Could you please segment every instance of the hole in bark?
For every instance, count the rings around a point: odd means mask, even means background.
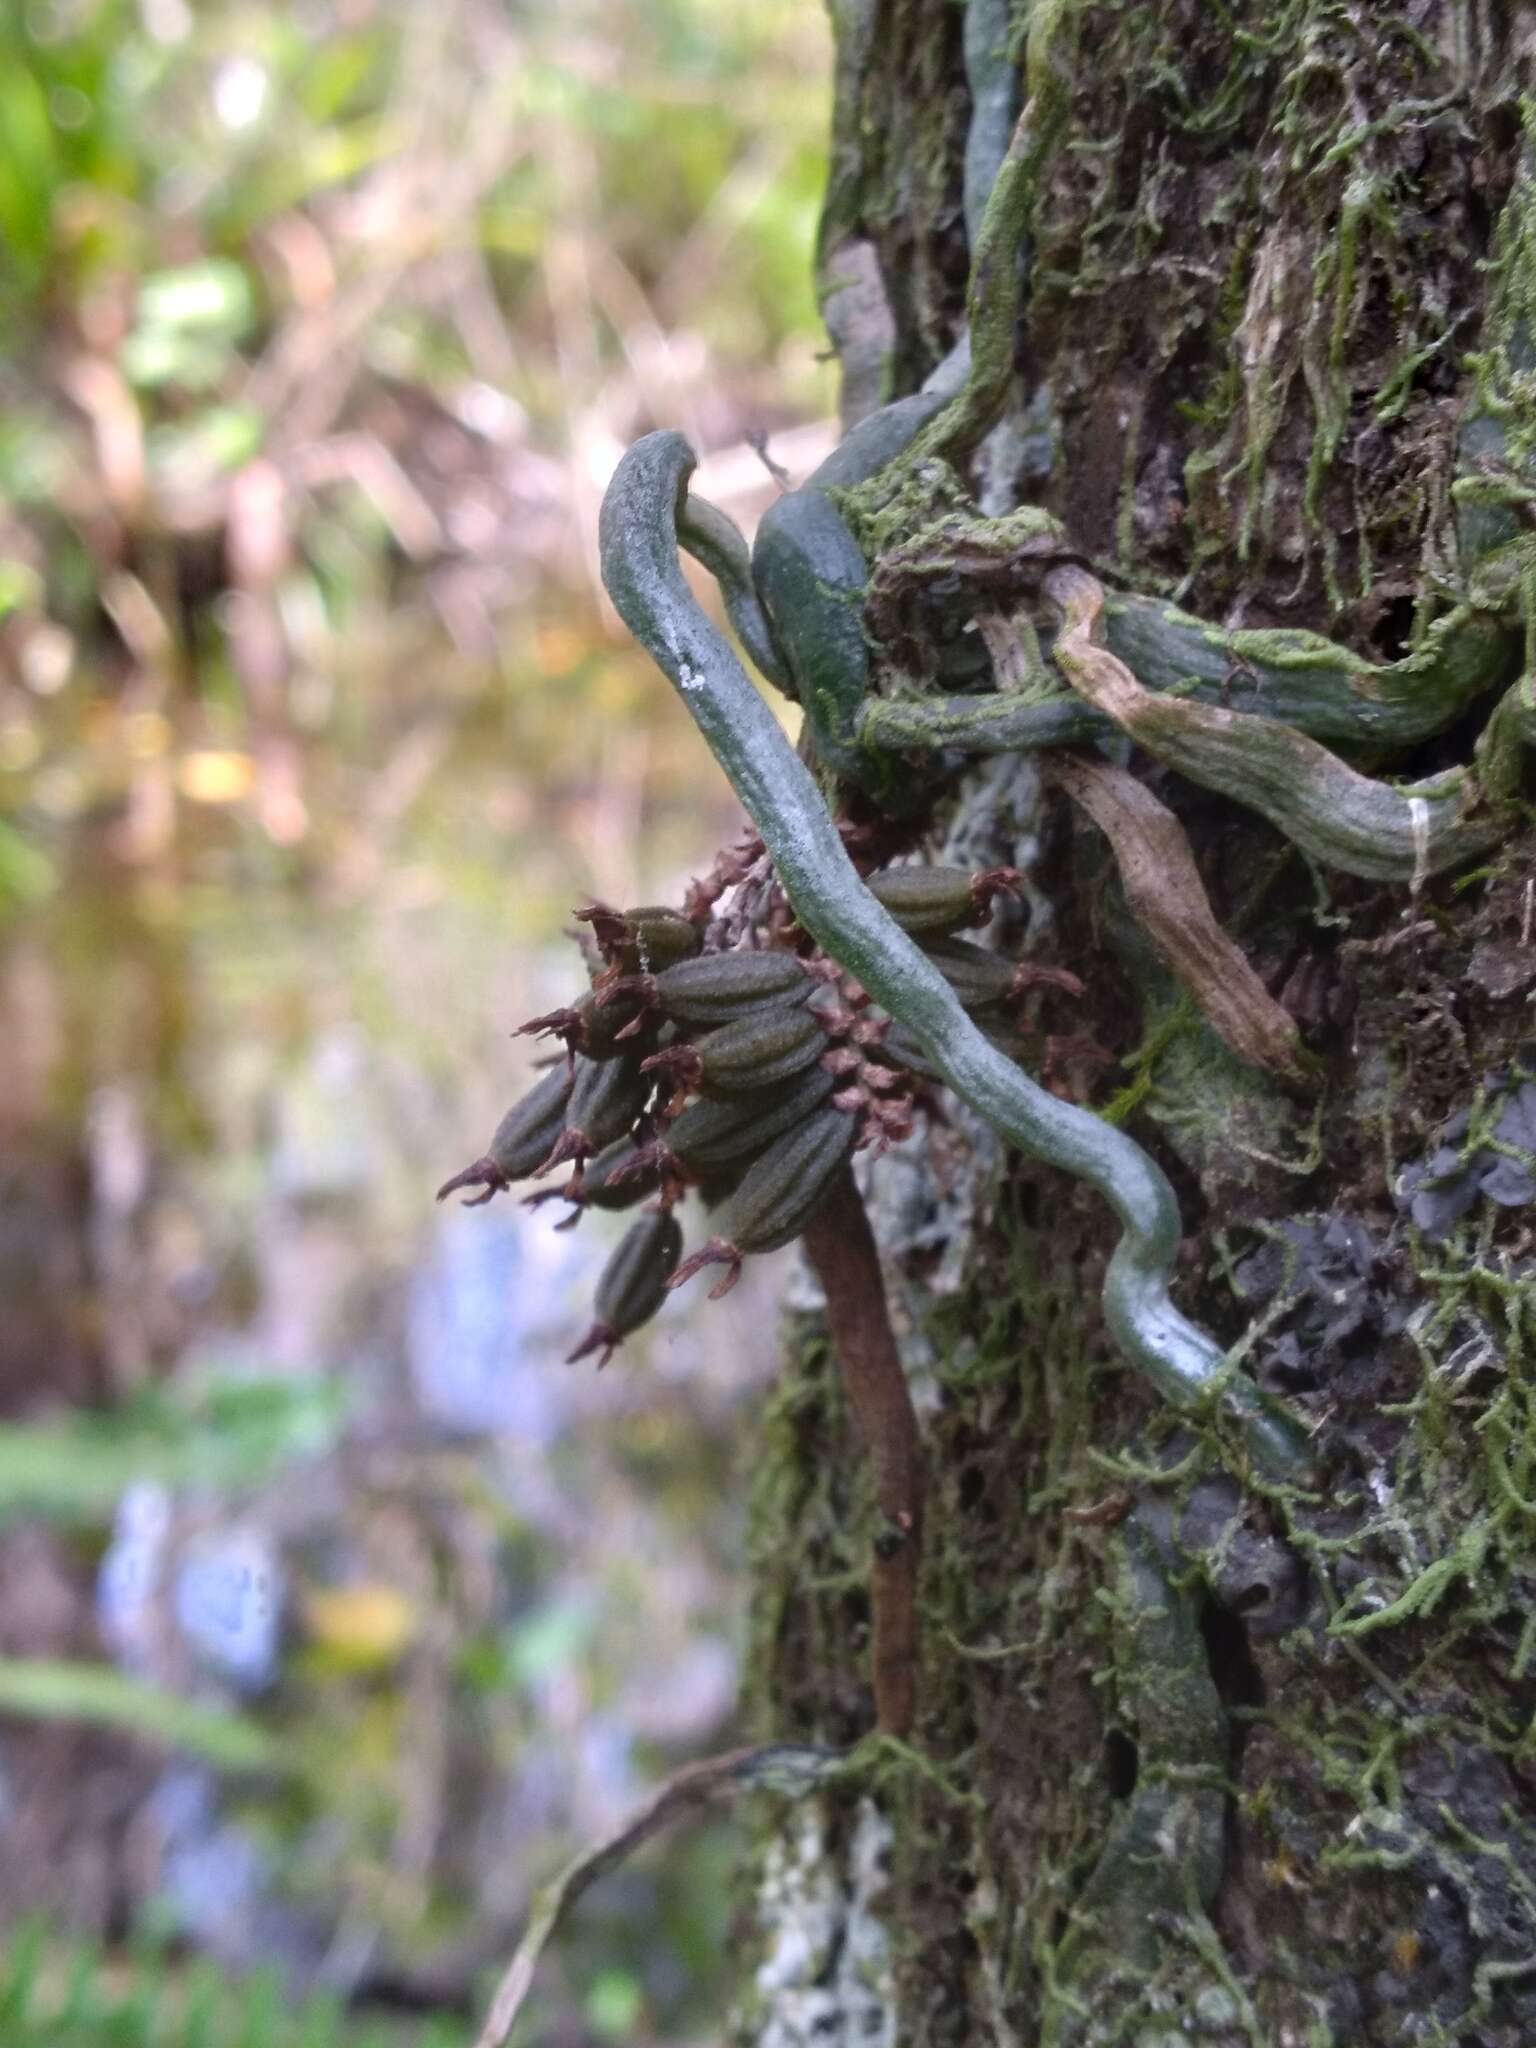
[[[979,1504],[986,1490],[987,1478],[984,1469],[978,1465],[970,1465],[964,1469],[960,1476],[958,1486],[958,1499],[961,1509],[967,1512],[973,1511]]]
[[[1388,602],[1381,611],[1372,636],[1384,662],[1393,662],[1410,651],[1416,604],[1411,596],[1404,595]]]
[[[1264,1704],[1264,1684],[1251,1650],[1248,1631],[1239,1615],[1208,1602],[1202,1617],[1201,1626],[1213,1681],[1224,1706],[1257,1708]],[[1239,1754],[1245,1734],[1245,1723],[1240,1720],[1233,1727],[1234,1762]],[[1257,1585],[1244,1596],[1252,1604],[1268,1597],[1268,1589]]]
[[[1104,1738],[1104,1771],[1111,1796],[1118,1801],[1128,1798],[1135,1789],[1139,1766],[1139,1758],[1137,1744],[1122,1730],[1110,1729]]]

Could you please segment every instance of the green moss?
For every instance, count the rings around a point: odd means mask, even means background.
[[[1324,1103],[1299,1102],[1232,1061],[1160,975],[1122,950],[1103,888],[1048,852],[1035,880],[1052,897],[1060,953],[1090,984],[1077,1026],[1109,1045],[1139,1044],[1109,1105],[1176,1168],[1192,1241],[1179,1295],[1260,1369],[1309,1365],[1326,1471],[1316,1488],[1264,1486],[1212,1427],[1171,1428],[1112,1359],[1094,1307],[1110,1234],[1103,1214],[1055,1175],[1020,1171],[957,1294],[931,1307],[941,1398],[925,1425],[932,1480],[923,1586],[924,1708],[911,1745],[870,1754],[866,1781],[894,1826],[890,1894],[901,2040],[936,2048],[992,2037],[1085,2048],[1184,2040],[1390,2048],[1529,2037],[1536,1855],[1525,1777],[1536,1758],[1528,1552],[1536,1510],[1536,1327],[1518,1215],[1484,1216],[1438,1248],[1417,1241],[1393,1204],[1393,1178],[1513,1046],[1519,1005],[1492,1016],[1466,974],[1474,946],[1516,942],[1522,845],[1512,842],[1473,895],[1336,886],[1309,902],[1304,872],[1187,790],[1175,799],[1217,892],[1265,903],[1236,927],[1275,984],[1299,957],[1321,968],[1329,1000],[1305,1028],[1329,1063]],[[1516,159],[1506,78],[1464,10],[1445,9],[1429,42],[1397,10],[1298,0],[1239,10],[1183,0],[1106,0],[1079,8],[1056,52],[1063,118],[1024,207],[1035,251],[1032,304],[1008,344],[1048,386],[1059,451],[1048,506],[1115,580],[1251,626],[1329,623],[1359,648],[1427,647],[1463,590],[1454,547],[1490,557],[1471,595],[1536,627],[1527,521],[1536,402],[1536,222],[1521,203],[1489,241]],[[862,1703],[864,1502],[814,1334],[801,1325],[760,1472],[756,1694],[822,1732],[855,1722]],[[1020,539],[1038,513],[978,521],[953,462],[924,452],[840,501],[867,555]],[[1310,1602],[1288,1636],[1206,1609],[1199,1587],[1248,1543],[1285,1536]],[[1314,1341],[1298,1226],[1365,1231],[1364,1278],[1379,1317]],[[1223,1471],[1243,1479],[1234,1516],[1159,1589],[1136,1580],[1143,1508],[1177,1519]],[[859,217],[901,271],[890,154],[863,139],[883,187]],[[935,119],[913,143],[922,261],[932,259]],[[1255,1244],[1289,1245],[1275,1298],[1256,1305],[1237,1280]],[[902,330],[932,341],[956,309],[928,272]],[[1455,430],[1470,345],[1487,435]],[[896,9],[892,51],[868,55],[885,80],[917,13]],[[1532,706],[1518,697],[1485,749],[1522,736]],[[1221,1903],[1212,1898],[1216,1816],[1226,1831]]]

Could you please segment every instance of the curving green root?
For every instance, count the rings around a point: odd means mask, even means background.
[[[1200,1624],[1201,1597],[1191,1573],[1180,1574],[1141,1510],[1126,1521],[1116,1540],[1110,1590],[1114,1668],[1119,1705],[1135,1744],[1135,1784],[1070,1912],[1068,1926],[1047,1962],[1041,2048],[1064,2048],[1100,2035],[1089,2030],[1111,2012],[1122,2029],[1140,2019],[1177,2019],[1227,1993],[1219,1942],[1207,1916],[1222,1876],[1229,1741],[1227,1718],[1211,1676]]]
[[[1106,590],[1101,623],[1103,642],[1149,691],[1263,718],[1335,745],[1399,748],[1413,746],[1448,729],[1473,705],[1519,673],[1522,635],[1503,613],[1464,603],[1432,625],[1422,646],[1395,664],[1372,664],[1321,635],[1296,629],[1230,630],[1208,623],[1158,599]],[[867,748],[915,753],[948,749],[979,755],[1074,744],[1113,737],[1116,721],[1079,698],[1018,693],[868,701],[860,715],[859,736]]]
[[[944,1081],[999,1133],[1026,1153],[1086,1180],[1111,1203],[1124,1228],[1104,1282],[1105,1317],[1116,1343],[1168,1401],[1188,1410],[1216,1405],[1239,1424],[1252,1455],[1277,1470],[1294,1470],[1303,1462],[1303,1442],[1293,1423],[1225,1360],[1221,1347],[1174,1308],[1167,1286],[1181,1231],[1177,1206],[1167,1178],[1139,1145],[1088,1111],[1053,1097],[992,1046],[967,1015],[941,972],[879,905],[855,870],[816,783],[685,582],[678,562],[677,519],[695,459],[682,435],[659,431],[642,439],[622,458],[603,502],[599,530],[603,582],[621,617],[676,687],[759,832],[797,917],[825,952],[857,980],[914,1039]]]
[[[794,684],[776,640],[771,623],[758,598],[748,543],[728,515],[707,501],[690,494],[679,513],[678,534],[680,545],[712,575],[719,586],[729,622],[752,662],[766,679],[788,694],[794,695]]]
[[[1123,1229],[1104,1283],[1105,1320],[1124,1355],[1174,1407],[1234,1423],[1257,1464],[1293,1476],[1306,1462],[1300,1432],[1171,1302],[1168,1283],[1180,1227],[1173,1191],[1154,1161],[1118,1128],[1047,1093],[979,1033],[939,972],[877,903],[854,870],[817,783],[685,585],[676,552],[686,547],[719,579],[732,623],[754,663],[803,703],[809,749],[824,775],[861,788],[889,813],[911,805],[913,755],[1065,747],[1123,734],[1181,773],[1260,812],[1315,860],[1373,880],[1412,884],[1490,851],[1518,821],[1525,750],[1536,741],[1536,674],[1527,673],[1520,618],[1536,615],[1532,583],[1536,381],[1536,161],[1523,166],[1501,224],[1500,287],[1457,448],[1456,563],[1438,617],[1403,661],[1374,664],[1314,632],[1217,627],[1155,597],[1105,590],[1072,559],[1071,538],[1037,508],[992,521],[972,514],[957,470],[1003,412],[1012,384],[1033,196],[1064,129],[1078,0],[1037,0],[1027,11],[1026,102],[1001,160],[1012,93],[1007,0],[968,0],[965,51],[974,109],[965,203],[974,248],[967,337],[922,392],[875,413],[764,520],[751,556],[729,520],[686,495],[694,458],[678,434],[650,434],[623,457],[604,501],[600,531],[604,582],[620,614],[677,688],[757,828],[801,924],[917,1044],[930,1068],[1011,1144],[1090,1183],[1111,1203]],[[1150,2043],[1183,2038],[1182,2025],[1259,2034],[1208,1916],[1221,1876],[1228,1729],[1200,1635],[1202,1587],[1220,1587],[1219,1560],[1179,1549],[1144,1503],[1114,1539],[1112,1647],[1120,1707],[1136,1741],[1137,1779],[1047,1961],[1043,2048],[1085,2045],[1105,2012]],[[865,620],[898,622],[908,588],[949,577],[1000,625],[1043,589],[1062,614],[1050,655],[1072,693],[876,699]],[[1496,698],[1471,764],[1431,781],[1398,785],[1362,773],[1330,749],[1378,756],[1423,743]],[[1348,1626],[1387,1625],[1393,1608]]]
[[[1427,877],[1486,853],[1506,836],[1515,820],[1522,748],[1536,732],[1530,709],[1529,678],[1507,692],[1479,745],[1477,764],[1422,783],[1395,785],[1360,774],[1307,734],[1269,719],[1147,691],[1123,661],[1093,640],[1105,597],[1097,581],[1080,569],[1064,566],[1048,572],[1044,589],[1061,608],[1063,624],[1055,647],[1055,660],[1078,692],[1148,752],[1193,780],[1257,811],[1321,864],[1370,879],[1422,886]]]

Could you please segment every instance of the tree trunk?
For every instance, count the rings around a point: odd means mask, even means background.
[[[1312,861],[1253,811],[1120,749],[1183,823],[1218,920],[1298,1021],[1320,1084],[1291,1086],[1230,1053],[1159,963],[1095,827],[1024,753],[956,772],[934,843],[981,866],[1013,859],[1030,870],[1029,942],[1080,975],[1087,992],[1058,1023],[1057,1086],[1118,1117],[1173,1178],[1183,1215],[1177,1300],[1307,1420],[1317,1467],[1306,1489],[1264,1482],[1208,1425],[1174,1420],[1109,1342],[1098,1299],[1115,1223],[1089,1188],[1008,1154],[959,1112],[865,1174],[928,1458],[919,1711],[909,1746],[888,1743],[865,1789],[773,1814],[753,1856],[740,2043],[1067,2044],[1511,2044],[1536,2040],[1536,1630],[1527,1609],[1536,1521],[1536,1092],[1521,1063],[1536,963],[1530,833],[1419,883],[1362,881]],[[1377,664],[1401,658],[1456,571],[1450,489],[1476,379],[1530,361],[1524,237],[1498,222],[1516,176],[1536,9],[1492,0],[1033,1],[1055,16],[1069,103],[1034,193],[1014,407],[972,476],[985,512],[1043,503],[1107,587],[1159,595],[1224,626],[1314,628]],[[968,261],[960,182],[969,108],[959,8],[950,0],[833,0],[840,62],[820,269],[853,415],[915,385],[960,332]],[[816,1311],[797,1310],[755,1477],[752,1707],[764,1735],[846,1741],[869,1726],[867,1560],[875,1510]],[[1490,699],[1434,737],[1351,759],[1367,772],[1420,777],[1468,760]],[[1498,397],[1511,465],[1536,441],[1533,393],[1516,373]],[[1220,1585],[1172,1576],[1157,1532],[1193,1546],[1195,1523]]]

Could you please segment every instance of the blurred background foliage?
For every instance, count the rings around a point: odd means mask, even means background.
[[[737,823],[686,721],[603,609],[591,549],[600,490],[622,445],[654,423],[679,424],[703,451],[709,492],[748,525],[773,491],[753,440],[802,468],[828,443],[832,393],[809,283],[823,170],[829,38],[816,0],[9,0],[0,10],[0,1628],[0,2034],[15,2044],[243,2044],[464,2043],[479,1983],[515,1937],[529,1889],[674,1763],[729,1734],[739,1641],[737,1484],[767,1371],[775,1277],[705,1315],[673,1309],[602,1377],[561,1366],[604,1253],[601,1223],[561,1235],[545,1210],[431,1211],[430,1188],[476,1152],[535,1057],[510,1029],[568,994],[580,970],[563,928],[575,903],[671,896]],[[707,2039],[728,1907],[727,1845],[709,1836],[609,1881],[565,1944],[527,2038],[561,2043]]]

